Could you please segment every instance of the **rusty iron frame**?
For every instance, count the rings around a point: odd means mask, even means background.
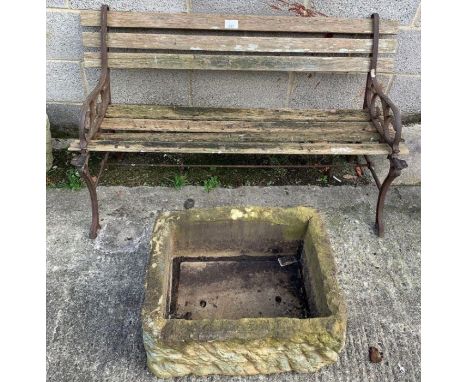
[[[101,168],[97,177],[92,177],[89,171],[88,163],[90,154],[87,148],[88,142],[94,138],[98,133],[102,122],[105,116],[108,105],[111,103],[110,80],[110,70],[108,66],[108,57],[107,34],[108,30],[107,19],[107,15],[109,8],[107,5],[101,5],[101,29],[100,33],[101,71],[99,82],[83,103],[80,113],[79,133],[80,145],[80,155],[72,159],[72,164],[77,168],[90,193],[92,212],[92,221],[89,235],[92,239],[96,238],[98,229],[100,228],[97,195],[96,189],[100,177],[107,161],[108,153],[101,163]]]
[[[369,112],[372,123],[381,136],[381,142],[387,143],[391,149],[391,153],[388,157],[390,164],[389,172],[382,184],[373,167],[372,163],[367,156],[364,156],[373,177],[379,190],[376,212],[376,218],[375,223],[378,236],[382,238],[384,234],[383,211],[386,195],[390,186],[394,179],[401,175],[401,171],[408,166],[406,161],[398,158],[402,129],[401,114],[398,108],[384,92],[382,87],[377,80],[377,70],[379,47],[379,27],[380,19],[378,13],[372,14],[373,26],[373,42],[371,60],[371,65],[367,77],[363,108]],[[382,109],[379,108],[377,102],[380,102]]]
[[[331,164],[315,164],[315,163],[304,165],[284,165],[280,164],[270,165],[260,165],[250,164],[240,165],[218,164],[188,164],[182,163],[178,164],[174,164],[156,163],[152,164],[116,163],[111,163],[112,166],[145,167],[179,168],[183,169],[186,168],[237,168],[241,169],[248,168],[281,168],[300,169],[321,168],[325,169],[341,167],[339,165]],[[369,167],[368,163],[359,163],[359,167]]]
[[[398,177],[407,165],[405,161],[398,158],[402,127],[400,111],[384,92],[382,87],[377,80],[377,69],[379,46],[379,15],[375,12],[372,16],[373,24],[373,42],[370,69],[367,76],[363,108],[369,112],[372,123],[381,136],[381,142],[386,143],[391,147],[391,153],[388,157],[390,164],[389,172],[382,184],[376,173],[372,162],[367,155],[363,155],[366,163],[360,163],[357,158],[356,166],[368,168],[379,190],[376,212],[376,227],[378,235],[382,237],[384,233],[383,212],[386,194],[393,180]],[[110,77],[110,70],[108,64],[108,55],[107,36],[108,30],[107,17],[109,9],[107,5],[101,5],[100,34],[101,72],[98,84],[85,100],[80,111],[79,135],[80,143],[80,154],[73,159],[72,163],[78,170],[82,179],[89,189],[92,211],[92,220],[89,237],[93,239],[97,237],[97,232],[100,228],[97,195],[96,189],[105,167],[109,156],[107,151],[101,162],[97,178],[90,175],[88,164],[90,153],[87,148],[89,142],[98,134],[108,106],[111,102]],[[330,168],[334,165],[309,164],[305,165],[196,165],[174,164],[155,164],[150,166],[167,167],[218,167],[241,168]],[[377,102],[381,104],[382,110],[378,107]]]
[[[364,155],[364,158],[366,161],[367,166],[376,184],[378,189],[380,190],[381,186],[381,183],[379,178],[376,173],[374,168],[374,164],[367,155]],[[363,166],[362,164],[361,166]]]

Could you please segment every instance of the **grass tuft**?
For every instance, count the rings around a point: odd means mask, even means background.
[[[220,186],[221,184],[217,176],[211,176],[211,177],[203,181],[203,185],[206,192],[209,192],[214,189]]]

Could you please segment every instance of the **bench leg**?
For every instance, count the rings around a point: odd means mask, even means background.
[[[76,166],[80,175],[82,179],[85,183],[88,189],[90,196],[92,212],[92,218],[89,236],[91,239],[95,239],[97,236],[97,231],[101,228],[99,224],[99,216],[97,196],[96,188],[97,186],[97,178],[95,181],[91,175],[90,176],[88,165],[89,154],[83,154],[72,160],[72,164]]]
[[[388,174],[381,186],[379,188],[379,193],[376,212],[376,225],[377,233],[379,237],[383,237],[384,233],[383,212],[386,195],[389,188],[391,184],[397,177],[401,175],[402,170],[407,167],[407,163],[403,160],[399,159],[395,157],[389,156],[388,158],[390,161],[390,169]]]
[[[97,196],[96,187],[95,181],[93,179],[90,174],[87,165],[80,173],[83,180],[86,183],[90,196],[92,211],[92,220],[89,235],[90,239],[95,239],[97,236],[97,231],[101,228],[99,224],[99,216]]]

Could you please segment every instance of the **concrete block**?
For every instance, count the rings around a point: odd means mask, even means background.
[[[398,52],[396,56],[395,71],[398,73],[404,73],[419,74],[421,71],[421,31],[417,30],[407,30],[403,31],[400,31],[398,37]]]
[[[240,14],[263,15],[295,15],[295,13],[288,11],[288,7],[280,1],[266,1],[244,0],[233,0],[229,1],[217,0],[212,1],[208,0],[192,0],[192,7],[191,11],[194,13],[213,13]]]
[[[398,20],[405,25],[411,24],[416,13],[420,2],[419,0],[388,0],[384,1],[366,0],[338,0],[334,1],[324,0],[315,0],[310,2],[315,5],[315,9],[329,16],[352,18],[361,18],[370,17],[372,13],[378,12],[382,19]]]
[[[366,74],[348,74],[326,73],[296,73],[293,88],[290,96],[289,107],[302,109],[305,108],[330,109],[336,108],[347,109],[361,109],[363,105],[366,80]],[[386,75],[379,75],[379,80],[385,89],[390,77]]]
[[[65,104],[53,104],[49,103],[46,107],[47,112],[51,125],[52,137],[78,137],[78,130],[80,111],[81,105]]]
[[[50,123],[48,118],[46,115],[46,172],[49,171],[52,166],[53,162],[52,145],[51,138]]]
[[[189,71],[163,70],[146,69],[132,70],[116,70],[111,70],[111,94],[113,103],[148,104],[177,105],[189,105]],[[88,85],[88,90],[91,91],[97,83],[99,78],[100,73],[100,69],[87,69],[86,74]]]
[[[80,64],[77,62],[47,62],[46,69],[46,80],[47,84],[46,89],[46,97],[47,101],[72,102],[81,102],[84,96],[84,92],[81,74]]]
[[[412,24],[416,27],[421,28],[421,5],[420,5],[417,12],[414,20],[414,24]]]
[[[71,8],[78,9],[93,9],[98,10],[104,2],[109,5],[111,10],[129,11],[166,12],[186,12],[186,0],[160,0],[156,1],[152,0],[140,0],[136,1],[128,0],[108,0],[103,2],[102,0],[70,0],[69,3]]]
[[[67,0],[47,0],[46,3],[46,7],[51,8],[67,8],[66,1]]]
[[[417,112],[403,112],[402,115],[402,122],[404,125],[408,125],[420,123],[421,121],[421,112],[419,111]]]
[[[400,109],[404,113],[417,113],[421,111],[421,80],[420,76],[402,76],[396,75],[390,90],[389,95],[392,100]]]
[[[80,16],[76,13],[66,12],[47,12],[46,37],[46,49],[47,59],[81,60],[83,55],[83,50],[81,36]]]
[[[409,147],[409,155],[401,155],[400,158],[405,160],[408,164],[408,168],[404,169],[400,177],[396,178],[392,184],[411,185],[419,185],[421,182],[421,124],[413,124],[415,125],[403,126],[402,131],[402,135],[405,140],[405,144]],[[374,163],[375,170],[381,180],[385,178],[389,170],[389,161],[383,156],[372,156],[371,158]]]
[[[287,93],[288,74],[280,72],[254,72],[232,71],[194,71],[192,77],[193,106],[221,107],[284,107]]]

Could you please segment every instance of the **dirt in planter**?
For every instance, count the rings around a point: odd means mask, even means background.
[[[321,186],[336,185],[357,185],[368,184],[372,179],[364,167],[364,176],[357,176],[360,172],[355,170],[355,157],[337,156],[299,156],[277,155],[207,155],[189,154],[185,155],[128,153],[124,154],[113,153],[109,157],[108,165],[101,178],[99,184],[106,186],[118,185],[129,186],[164,186],[180,188],[186,185],[204,186],[207,191],[217,187],[264,186],[305,185],[317,185]],[[81,182],[78,174],[70,163],[74,153],[63,150],[55,150],[54,155],[54,164],[47,174],[47,186],[57,188],[68,188],[75,189],[80,188]],[[265,165],[305,165],[315,163],[325,166],[321,168],[231,168],[215,167],[222,165],[244,165],[248,164]],[[90,170],[92,175],[97,175],[103,154],[99,153],[93,153],[90,160]],[[207,168],[183,167],[184,164],[209,164],[213,166]],[[159,162],[179,166],[170,168],[156,167]]]
[[[299,261],[285,266],[280,265],[279,256],[262,256],[257,258],[241,258],[231,257],[203,260],[194,258],[189,261],[183,261],[179,264],[178,279],[173,281],[172,285],[177,285],[177,293],[173,294],[174,302],[174,312],[170,312],[170,318],[187,319],[233,319],[263,317],[284,317],[305,318],[319,316],[315,311],[315,307],[312,307],[314,314],[311,315],[305,294],[299,265]]]

